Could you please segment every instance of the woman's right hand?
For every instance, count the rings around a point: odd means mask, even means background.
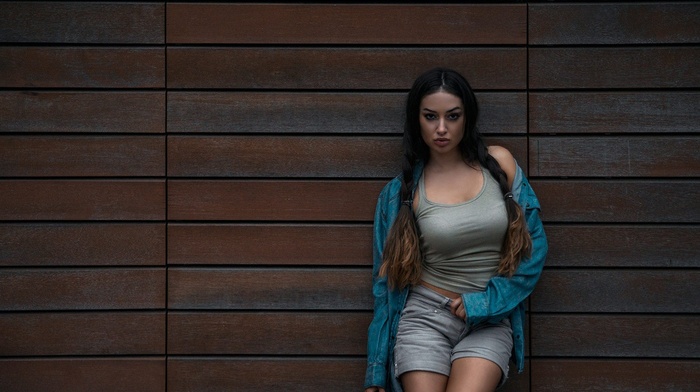
[[[370,387],[366,389],[365,392],[385,392],[384,388],[374,387]]]

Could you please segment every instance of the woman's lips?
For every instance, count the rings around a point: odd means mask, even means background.
[[[439,139],[435,139],[434,142],[437,146],[442,147],[443,147],[449,144],[449,139],[445,139],[441,138]]]

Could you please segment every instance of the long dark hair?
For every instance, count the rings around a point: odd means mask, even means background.
[[[416,79],[408,95],[406,103],[406,114],[403,137],[403,154],[401,185],[401,203],[398,215],[386,239],[383,255],[383,263],[379,272],[381,276],[387,276],[390,287],[402,288],[420,283],[422,257],[417,229],[412,209],[414,182],[414,167],[420,161],[427,162],[429,158],[429,148],[422,139],[419,118],[420,105],[424,97],[440,90],[459,97],[463,103],[466,119],[464,136],[458,145],[464,160],[470,163],[478,163],[487,169],[498,182],[505,199],[509,224],[501,250],[501,258],[497,272],[501,275],[512,276],[521,258],[530,256],[532,245],[522,209],[511,196],[507,177],[495,158],[490,155],[481,135],[476,126],[478,115],[478,106],[474,93],[466,79],[454,70],[443,68],[435,68],[424,73]]]

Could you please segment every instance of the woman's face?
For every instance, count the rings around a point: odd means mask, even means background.
[[[422,100],[419,109],[419,119],[422,138],[428,147],[430,152],[430,157],[443,156],[447,156],[451,154],[460,154],[458,146],[464,136],[465,128],[465,119],[464,106],[460,98],[441,90],[425,96]]]

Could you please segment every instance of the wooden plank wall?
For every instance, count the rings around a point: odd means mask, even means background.
[[[457,68],[473,83],[482,107],[480,126],[490,143],[507,146],[527,171],[541,200],[551,251],[542,281],[531,300],[528,367],[523,375],[512,375],[505,391],[616,390],[696,390],[700,384],[699,271],[699,205],[700,2],[645,3],[329,4],[130,2],[20,2],[0,2],[0,391],[161,391],[360,390],[364,373],[366,329],[371,317],[371,222],[377,193],[399,166],[402,107],[406,89],[420,72],[437,64]]]

